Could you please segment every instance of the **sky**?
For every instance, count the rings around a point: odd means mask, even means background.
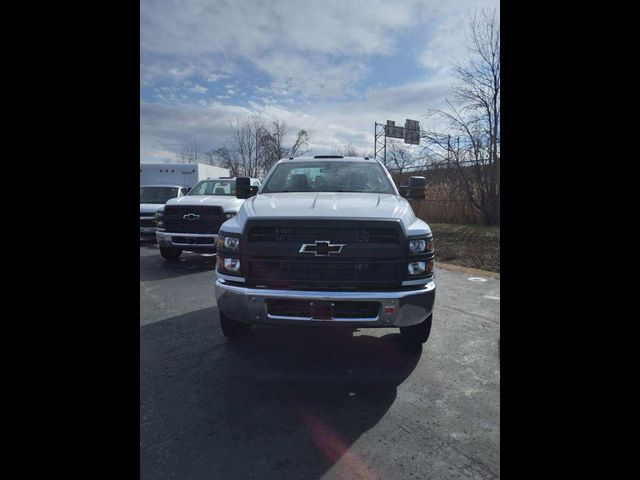
[[[286,120],[291,138],[299,128],[308,131],[310,155],[329,154],[348,143],[365,153],[373,153],[374,122],[394,121],[403,126],[406,118],[419,120],[422,127],[438,127],[425,117],[428,110],[443,108],[453,83],[452,64],[466,58],[465,34],[469,19],[475,10],[497,8],[497,0],[362,0],[356,1],[310,0],[140,0],[140,162],[175,161],[176,153],[186,144],[197,142],[202,152],[229,144],[232,122],[260,113],[267,120]]]

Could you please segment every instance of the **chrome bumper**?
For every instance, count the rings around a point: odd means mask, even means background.
[[[157,226],[153,225],[154,226],[142,226],[141,224],[140,229],[140,235],[152,235],[156,234]],[[150,217],[140,217],[140,222],[147,221],[153,219]]]
[[[216,240],[218,236],[217,234],[203,234],[181,233],[173,233],[161,231],[156,231],[156,239],[159,246],[169,246],[187,249],[192,249],[203,248],[210,249],[216,247]],[[213,243],[200,244],[191,242],[189,239],[213,239]]]
[[[219,277],[216,272],[215,292],[218,308],[231,319],[245,323],[256,323],[294,325],[334,325],[338,324],[362,327],[399,327],[415,325],[422,322],[432,311],[435,298],[436,285],[434,281],[411,290],[395,291],[346,292],[275,290],[243,287]],[[267,310],[266,299],[282,299],[318,301],[357,301],[378,302],[380,306],[378,316],[371,318],[322,320],[304,317],[287,317],[270,315]]]

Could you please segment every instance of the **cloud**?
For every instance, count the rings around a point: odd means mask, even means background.
[[[338,145],[352,143],[359,149],[368,152],[372,151],[374,122],[384,122],[388,119],[402,125],[406,118],[416,119],[426,126],[424,118],[428,108],[441,108],[450,84],[444,76],[430,81],[389,88],[376,88],[368,90],[363,98],[338,104],[331,102],[302,104],[280,103],[271,97],[264,97],[261,101],[251,100],[245,106],[241,106],[210,102],[203,109],[202,104],[185,104],[165,105],[142,101],[140,107],[141,141],[149,151],[177,151],[181,145],[196,140],[204,150],[220,146],[229,141],[231,123],[240,118],[245,118],[252,114],[262,115],[266,120],[279,119],[287,122],[292,133],[302,128],[308,131],[310,138],[310,146],[315,154],[329,153]],[[231,98],[227,95],[216,95],[219,100]]]
[[[140,32],[141,66],[140,140],[147,158],[154,158],[152,153],[174,151],[186,142],[197,141],[205,149],[219,146],[229,137],[231,120],[254,113],[287,121],[291,130],[302,128],[309,130],[312,148],[318,153],[330,152],[337,145],[352,143],[361,150],[372,151],[374,122],[394,120],[401,125],[406,117],[423,121],[427,109],[442,108],[453,80],[450,64],[454,58],[462,59],[465,55],[464,32],[469,16],[475,8],[495,5],[495,0],[410,0],[355,2],[331,0],[284,0],[273,2],[254,0],[227,1],[223,0],[141,0]]]
[[[209,83],[217,82],[218,81],[222,79],[227,77],[227,75],[221,74],[211,73],[207,73],[209,74],[205,74],[205,76],[204,80]]]
[[[199,94],[203,94],[207,92],[209,90],[205,87],[197,84],[188,89],[191,91],[191,92]]]
[[[140,43],[145,73],[140,73],[144,83],[151,84],[153,79],[171,78],[182,80],[201,74],[206,64],[216,67],[221,61],[228,64],[220,70],[227,74],[244,71],[237,62],[243,61],[272,78],[272,88],[291,88],[300,94],[312,96],[340,96],[349,91],[366,72],[365,64],[354,57],[387,54],[397,50],[396,38],[404,29],[416,24],[424,10],[424,2],[419,0],[397,0],[391,3],[385,0],[371,0],[365,7],[358,2],[299,0],[264,2],[260,0],[243,0],[235,2],[193,0],[188,2],[168,0],[141,0]],[[181,66],[171,63],[181,60],[186,63]]]
[[[359,2],[300,0],[265,2],[261,0],[245,0],[232,2],[194,0],[187,2],[176,0],[141,0],[140,31],[140,48],[155,54],[190,56],[215,53],[249,56],[272,49],[289,48],[305,51],[335,54],[368,54],[392,51],[393,47],[387,40],[395,32],[416,22],[428,6],[426,2],[418,0],[369,0],[366,6]]]

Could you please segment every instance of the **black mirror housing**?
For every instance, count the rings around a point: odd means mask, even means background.
[[[257,186],[251,186],[251,181],[250,177],[236,177],[236,198],[242,199],[246,199],[256,195],[258,188]]]
[[[410,198],[419,199],[426,199],[426,178],[423,176],[413,176],[410,177],[408,189]]]

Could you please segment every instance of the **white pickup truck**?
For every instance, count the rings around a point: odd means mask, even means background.
[[[216,249],[216,242],[220,225],[236,214],[245,200],[236,197],[236,182],[234,177],[220,177],[202,180],[190,189],[187,195],[171,199],[157,209],[156,216],[157,229],[156,238],[161,255],[168,261],[177,261],[183,250],[204,253],[214,253]],[[260,182],[255,178],[248,181],[256,190],[260,186]]]
[[[160,208],[169,200],[173,198],[180,198],[188,193],[189,188],[181,185],[144,185],[140,187],[140,237],[155,237],[156,227],[156,211]]]
[[[248,179],[237,178],[236,195],[246,200],[236,215],[222,224],[217,241],[217,257],[215,291],[223,335],[232,339],[247,334],[252,324],[269,324],[399,328],[404,338],[414,346],[426,342],[430,334],[435,291],[433,235],[429,226],[416,217],[408,201],[402,197],[424,198],[424,177],[413,177],[409,187],[400,194],[387,170],[379,161],[367,158],[315,156],[281,160],[268,173],[257,195],[250,189]]]

